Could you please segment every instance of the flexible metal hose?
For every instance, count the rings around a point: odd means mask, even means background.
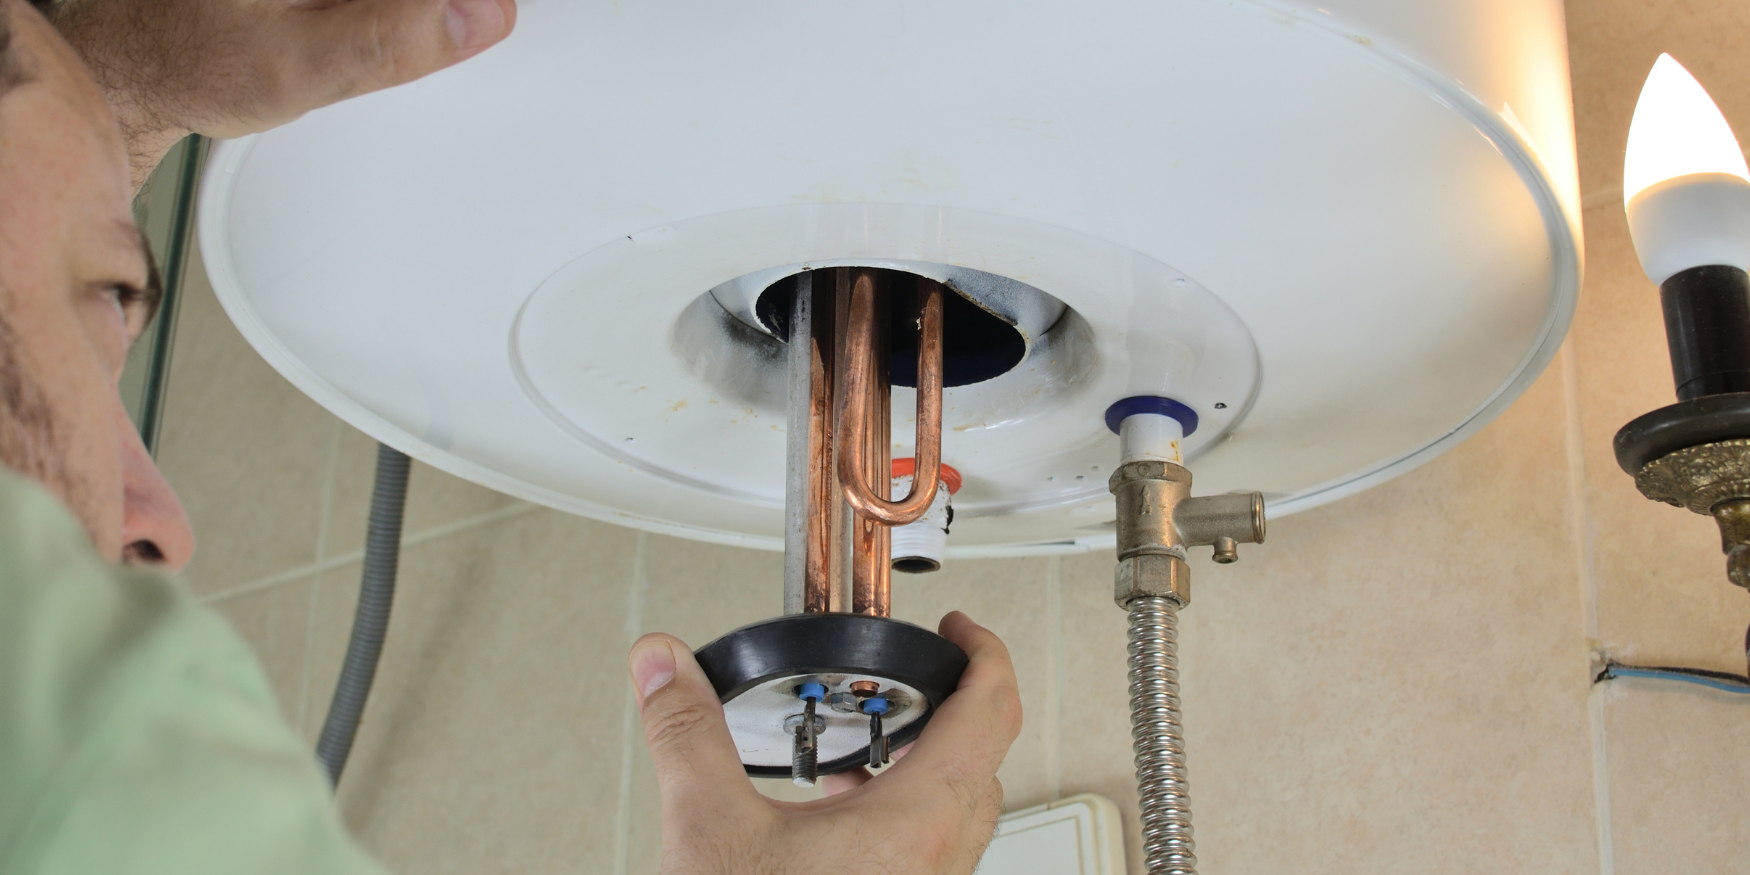
[[[1129,627],[1128,644],[1132,733],[1142,819],[1144,849],[1148,875],[1194,875],[1196,862],[1189,803],[1185,750],[1179,700],[1176,644],[1178,604],[1168,598],[1139,596],[1128,603]]]
[[[408,457],[387,445],[379,446],[358,602],[353,628],[341,672],[317,746],[317,756],[336,786],[355,739],[382,650],[393,599],[410,461]]]

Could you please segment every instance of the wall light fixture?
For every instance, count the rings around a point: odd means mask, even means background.
[[[1750,273],[1750,169],[1727,122],[1701,85],[1670,55],[1661,55],[1648,76],[1632,119],[1624,165],[1625,207],[1636,252],[1647,276],[1659,285],[1678,403],[1647,413],[1624,426],[1615,436],[1616,459],[1646,497],[1713,517],[1720,528],[1730,581],[1750,588]]]

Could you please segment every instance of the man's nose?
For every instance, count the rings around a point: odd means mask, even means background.
[[[173,572],[182,570],[191,559],[194,551],[194,536],[185,512],[173,490],[159,472],[124,413],[117,426],[121,443],[121,462],[124,490],[124,508],[122,532],[122,561],[128,564],[159,566]]]

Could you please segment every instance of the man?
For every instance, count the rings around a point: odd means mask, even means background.
[[[229,136],[269,128],[334,100],[410,80],[480,52],[509,33],[516,12],[510,0],[336,0],[298,5],[270,0],[67,0],[49,11],[72,46],[25,0],[0,0],[0,463],[0,609],[0,873],[363,873],[378,869],[344,834],[313,758],[277,714],[263,674],[232,631],[156,568],[179,569],[192,555],[193,537],[174,494],[156,472],[122,410],[115,386],[128,345],[151,318],[159,285],[129,213],[131,194],[170,144],[189,130]],[[970,873],[990,835],[1003,796],[994,773],[1020,725],[1019,698],[1003,644],[960,614],[950,614],[941,630],[972,656],[963,682],[909,754],[879,778],[861,772],[835,780],[833,797],[804,805],[768,802],[745,779],[715,696],[687,647],[672,636],[648,635],[635,644],[628,661],[664,804],[664,873],[803,872],[829,858],[839,872]]]

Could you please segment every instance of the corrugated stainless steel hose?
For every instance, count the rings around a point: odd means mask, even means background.
[[[1128,643],[1132,732],[1142,820],[1144,850],[1148,875],[1194,875],[1196,863],[1189,802],[1185,750],[1180,710],[1176,648],[1178,604],[1164,597],[1137,597],[1128,603],[1129,628]]]

